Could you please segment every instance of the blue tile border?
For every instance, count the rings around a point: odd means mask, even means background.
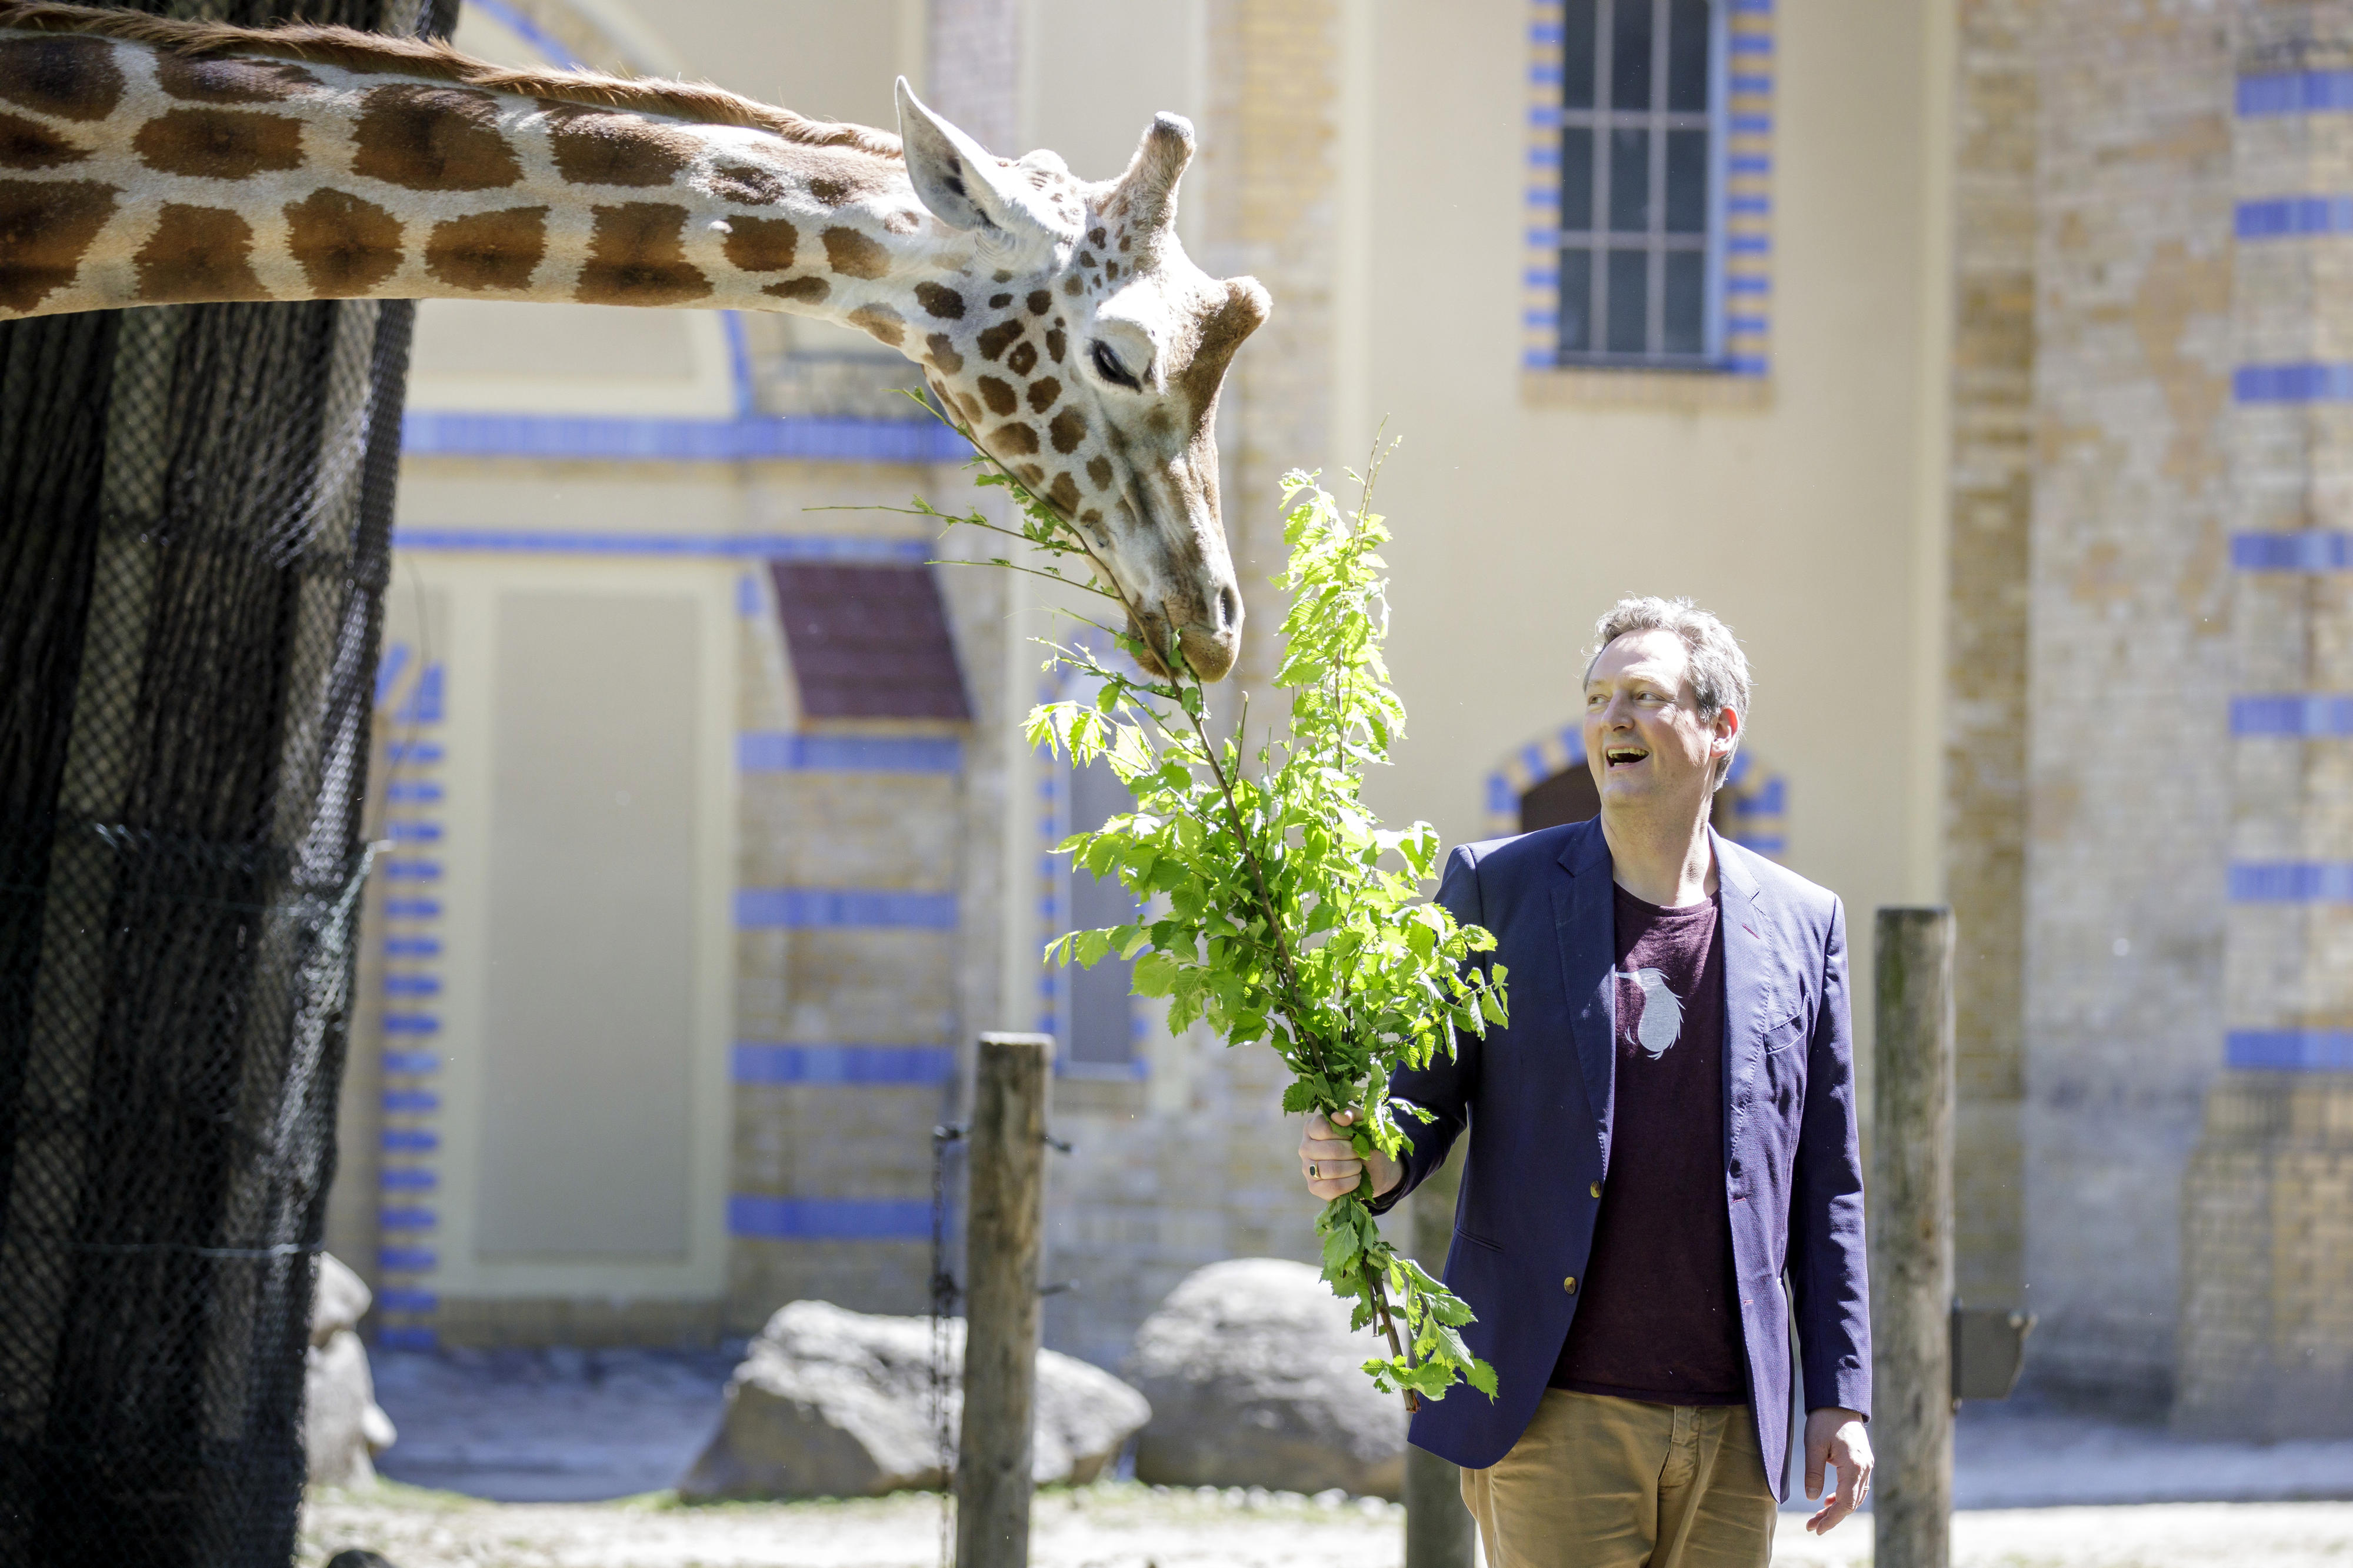
[[[410,410],[402,418],[404,457],[514,458],[617,461],[711,461],[801,460],[861,462],[926,466],[961,463],[972,456],[972,447],[953,430],[934,419],[885,420],[828,416],[757,416],[715,419],[557,416]]]
[[[949,1047],[851,1044],[836,1045],[737,1042],[731,1052],[731,1081],[740,1085],[936,1085],[954,1078],[956,1052]]]
[[[2353,1030],[2247,1030],[2230,1032],[2226,1039],[2226,1065],[2233,1068],[2257,1070],[2353,1071]]]
[[[889,929],[954,930],[957,924],[958,900],[956,893],[850,889],[774,888],[738,889],[735,898],[735,923],[738,929]]]
[[[2288,693],[2235,698],[2231,704],[2231,728],[2234,736],[2341,737],[2353,736],[2353,694],[2320,693]]]
[[[757,1239],[825,1240],[928,1240],[931,1233],[931,1207],[928,1200],[822,1197],[793,1197],[736,1194],[728,1198],[728,1231],[732,1237]]]
[[[2324,573],[2353,570],[2353,534],[2319,529],[2239,533],[2232,538],[2232,564],[2239,570],[2307,573]]]
[[[786,561],[795,563],[923,566],[935,554],[935,545],[928,539],[799,535],[687,535],[593,531],[547,531],[448,527],[404,526],[394,529],[393,542],[396,549],[507,553],[565,553]]]
[[[962,743],[955,738],[891,737],[797,733],[782,731],[744,731],[738,735],[737,765],[742,773],[799,772],[898,773],[953,774],[961,771]]]
[[[2353,861],[2289,861],[2236,864],[2229,868],[2229,894],[2233,902],[2289,903],[2353,903]]]

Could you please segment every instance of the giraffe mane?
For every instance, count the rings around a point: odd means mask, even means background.
[[[597,108],[641,111],[687,121],[760,129],[803,146],[840,148],[896,160],[903,155],[899,137],[869,127],[812,119],[704,83],[618,77],[588,70],[528,70],[502,67],[468,56],[441,40],[374,34],[343,26],[298,24],[252,27],[34,0],[0,0],[0,29],[105,37],[193,58],[235,53],[251,53],[362,71],[394,71],[487,90]]]

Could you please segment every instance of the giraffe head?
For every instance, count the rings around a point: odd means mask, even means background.
[[[1219,385],[1235,349],[1269,314],[1268,294],[1253,279],[1212,279],[1187,258],[1175,233],[1177,182],[1193,151],[1193,130],[1181,116],[1159,114],[1122,176],[1104,183],[1080,182],[1051,152],[1000,161],[922,104],[902,79],[897,90],[906,166],[917,195],[936,220],[970,238],[969,260],[913,289],[917,313],[902,348],[925,365],[933,392],[966,421],[978,441],[1078,530],[1130,607],[1133,632],[1153,651],[1176,641],[1192,669],[1208,681],[1223,678],[1236,658],[1243,611],[1221,521],[1213,425]]]

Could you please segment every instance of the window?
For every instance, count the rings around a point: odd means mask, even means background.
[[[1531,368],[1582,367],[1705,370],[1762,375],[1765,279],[1770,34],[1769,0],[1536,0],[1532,80],[1528,356]]]

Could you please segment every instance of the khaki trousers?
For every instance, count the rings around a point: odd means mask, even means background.
[[[1746,1406],[1672,1406],[1548,1388],[1531,1425],[1509,1453],[1490,1468],[1461,1470],[1462,1499],[1479,1525],[1487,1568],[1761,1568],[1769,1563],[1778,1505],[1766,1479],[1751,1412]]]

